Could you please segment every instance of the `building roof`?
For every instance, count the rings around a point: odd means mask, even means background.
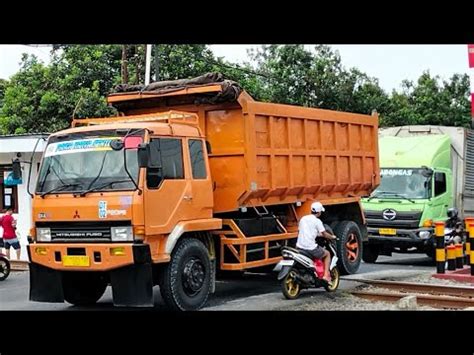
[[[14,134],[0,135],[0,139],[7,138],[24,138],[37,137],[41,137],[46,136],[46,137],[50,135],[50,133],[40,132],[36,133],[32,133]]]

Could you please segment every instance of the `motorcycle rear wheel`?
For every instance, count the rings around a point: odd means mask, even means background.
[[[295,271],[292,270],[285,276],[281,282],[281,287],[283,294],[287,300],[288,299],[292,300],[299,297],[301,290],[301,288],[299,284],[296,280],[296,275]]]
[[[336,291],[339,285],[340,281],[340,274],[338,269],[336,265],[330,272],[332,281],[328,284],[324,286],[325,290],[328,292],[332,292]]]

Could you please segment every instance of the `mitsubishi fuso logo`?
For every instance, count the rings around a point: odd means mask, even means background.
[[[382,213],[383,220],[384,219],[388,221],[393,221],[396,217],[396,211],[392,209],[385,209]]]

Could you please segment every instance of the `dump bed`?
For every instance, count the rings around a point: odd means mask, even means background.
[[[343,203],[344,199],[367,195],[379,184],[378,129],[378,116],[356,114],[254,101],[245,91],[238,92],[234,99],[212,100],[212,95],[221,95],[226,86],[216,83],[209,85],[199,85],[171,90],[130,92],[124,92],[110,95],[108,101],[126,115],[177,110],[198,113],[201,127],[209,144],[209,157],[214,189],[215,213],[232,211],[244,207],[293,203],[310,199],[319,199],[328,204]]]

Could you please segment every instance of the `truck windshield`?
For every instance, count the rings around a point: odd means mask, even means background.
[[[91,189],[98,190],[127,190],[134,189],[135,185],[130,179],[124,167],[124,150],[112,150],[109,143],[115,139],[120,139],[124,134],[120,135],[113,131],[95,131],[84,133],[67,135],[63,137],[52,137],[45,151],[36,189],[37,194],[79,192]],[[137,149],[127,149],[125,153],[127,168],[133,178],[137,181],[139,171],[137,157]]]
[[[381,182],[378,188],[371,193],[371,198],[379,197],[397,199],[401,198],[412,199],[426,199],[431,197],[431,177],[426,174],[426,169],[415,169],[393,168],[381,168]]]

